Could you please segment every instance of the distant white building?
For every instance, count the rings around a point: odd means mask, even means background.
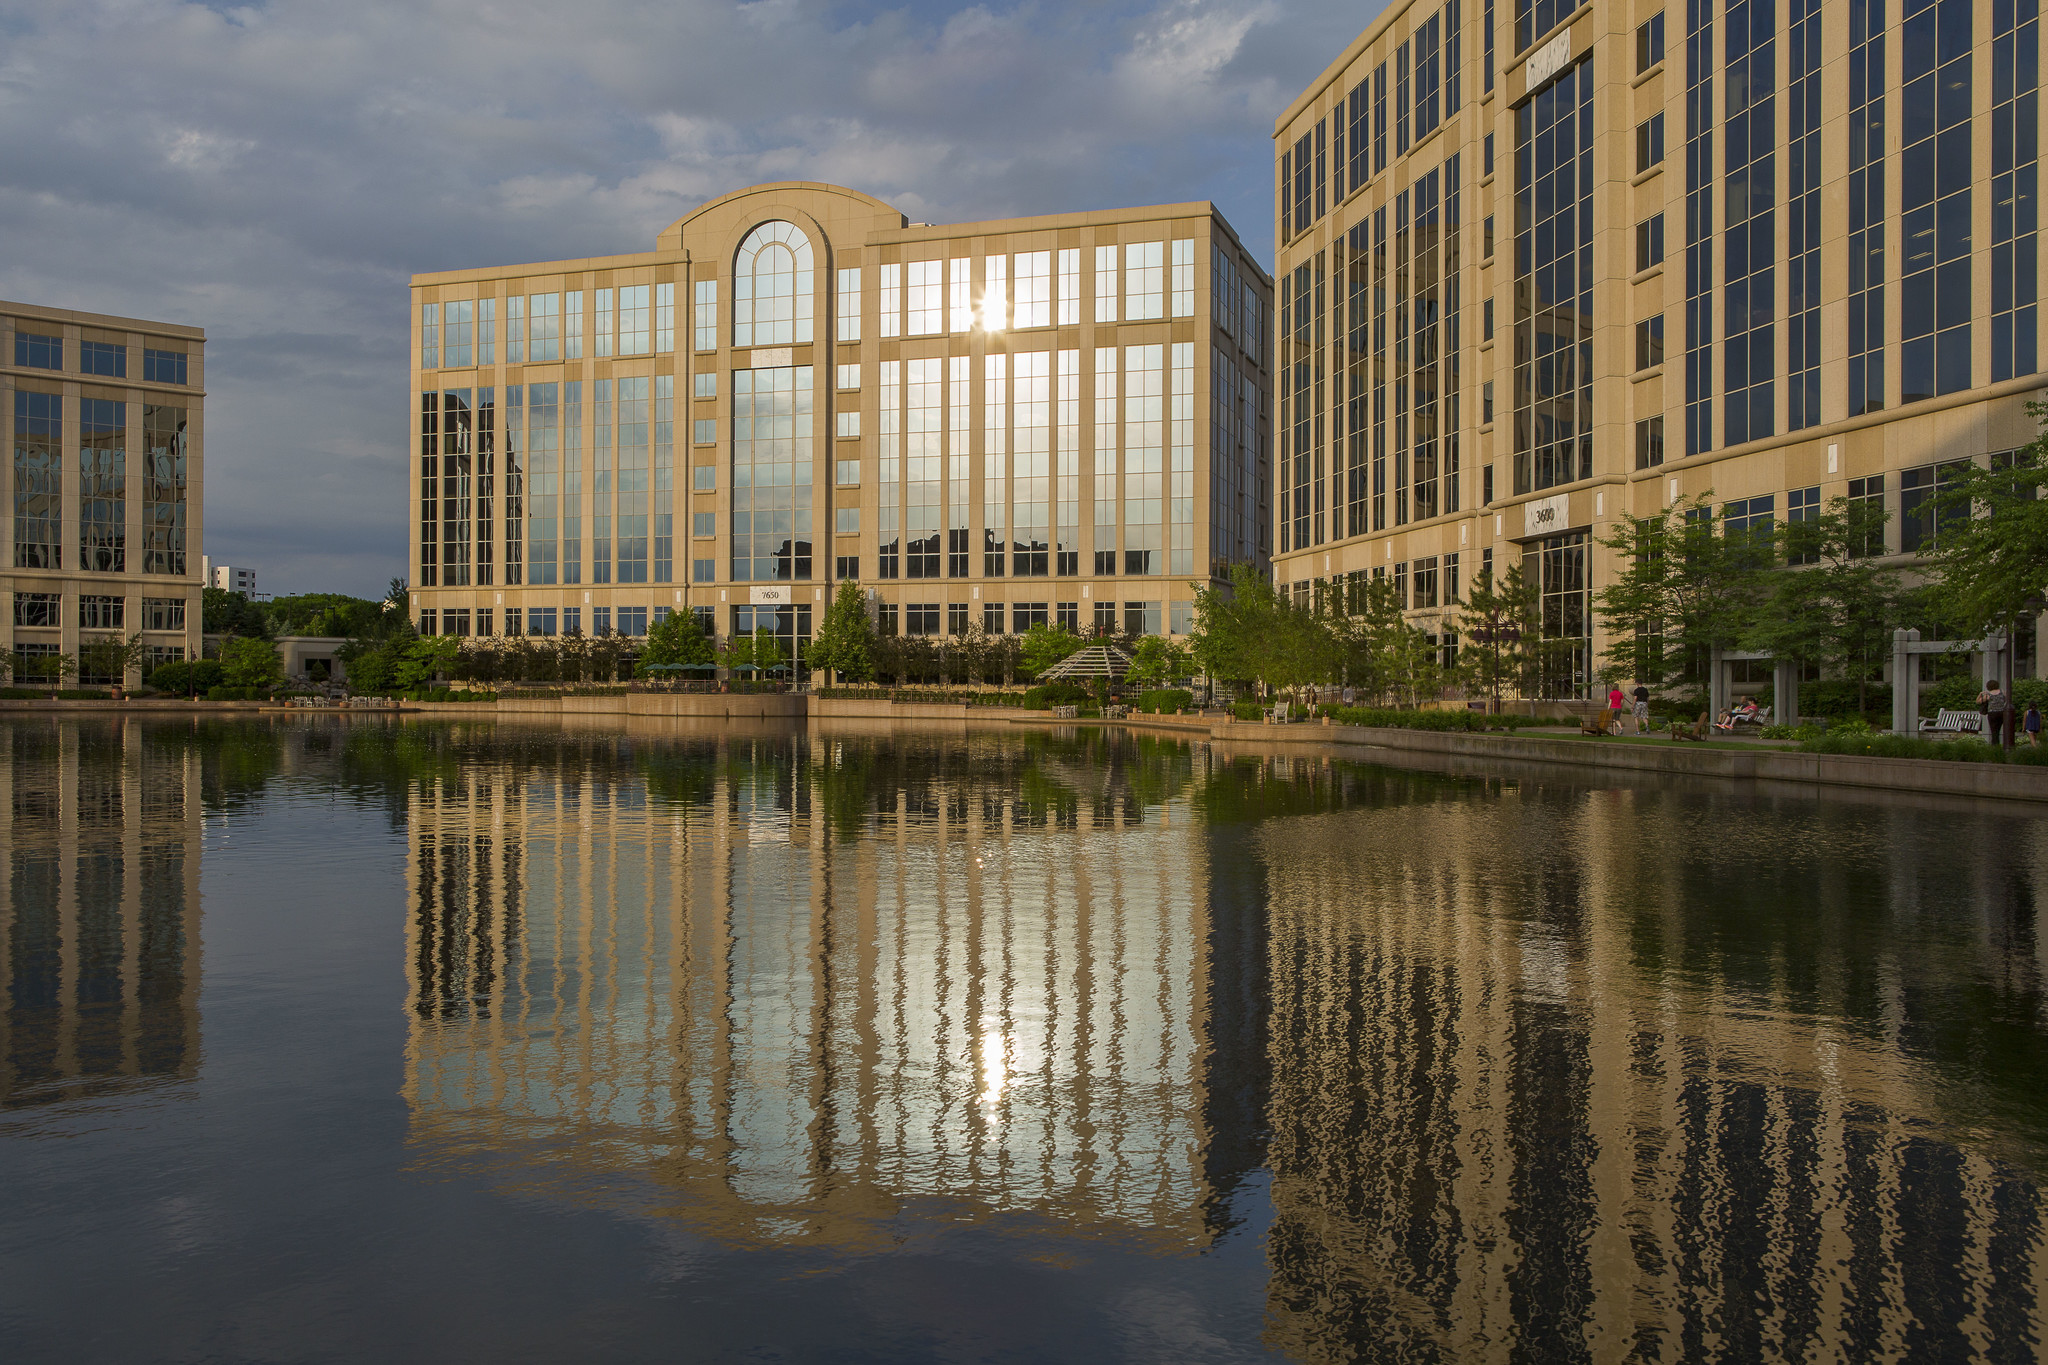
[[[252,569],[213,563],[209,556],[203,559],[206,585],[214,588],[245,593],[253,597],[256,593],[256,572]]]

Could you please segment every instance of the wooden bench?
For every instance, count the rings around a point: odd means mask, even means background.
[[[1602,736],[1608,736],[1614,733],[1614,720],[1617,713],[1614,708],[1609,707],[1581,718],[1581,733]]]
[[[1976,711],[1941,709],[1933,720],[1921,719],[1918,725],[1919,733],[1952,734],[1982,734],[1984,717]]]
[[[1705,741],[1710,730],[1710,714],[1704,710],[1694,725],[1688,728],[1674,720],[1671,729],[1671,738],[1675,741],[1684,741],[1701,742]]]

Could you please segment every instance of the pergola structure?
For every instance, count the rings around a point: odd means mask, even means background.
[[[1116,646],[1108,644],[1097,644],[1086,647],[1039,674],[1039,681],[1095,679],[1120,680],[1132,666],[1132,658]]]

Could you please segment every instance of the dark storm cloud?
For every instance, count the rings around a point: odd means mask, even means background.
[[[1378,5],[1200,3],[855,6],[795,0],[592,0],[557,2],[177,4],[162,0],[0,0],[0,123],[9,133],[0,168],[0,297],[201,324],[210,334],[206,548],[218,557],[255,564],[268,588],[376,591],[404,565],[407,279],[411,272],[649,249],[657,231],[704,200],[756,181],[797,177],[847,184],[884,197],[914,218],[938,222],[1160,201],[1214,199],[1262,256],[1269,250],[1270,125],[1281,108],[1376,11]]]

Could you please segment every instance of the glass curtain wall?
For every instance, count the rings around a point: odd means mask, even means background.
[[[613,509],[614,505],[613,434],[613,380],[597,378],[594,382],[593,400],[592,583],[605,584],[613,582]]]
[[[878,475],[876,522],[879,550],[876,576],[885,580],[901,577],[901,445],[902,361],[886,360],[879,363],[877,422]]]
[[[1714,207],[1713,138],[1713,30],[1711,0],[1688,0],[1686,128],[1686,240],[1685,273],[1686,305],[1686,454],[1691,455],[1708,451],[1713,445],[1712,315]]]
[[[475,487],[474,507],[476,522],[471,538],[475,556],[473,578],[474,584],[487,586],[493,583],[495,460],[494,437],[495,416],[494,389],[481,387],[477,392],[474,439]]]
[[[1518,495],[1592,476],[1592,267],[1592,66],[1590,56],[1574,65],[1517,109],[1515,351],[1515,484]]]
[[[1591,619],[1586,568],[1587,533],[1580,531],[1544,539],[1524,549],[1524,577],[1539,587],[1543,646],[1538,652],[1538,695],[1547,698],[1572,698],[1583,694],[1591,679]]]
[[[16,389],[14,399],[14,568],[61,569],[61,478],[62,401],[60,396]]]
[[[527,387],[527,431],[524,479],[524,508],[528,569],[527,582],[536,585],[552,585],[558,583],[558,477],[560,414],[558,384],[537,384]],[[517,519],[521,510],[512,481],[512,455],[507,452],[506,531],[508,557],[519,543]],[[508,583],[515,581],[508,561]]]
[[[1162,345],[1124,347],[1123,450],[1124,486],[1124,574],[1147,575],[1165,571],[1162,537],[1162,462],[1164,438],[1165,358]]]
[[[1821,104],[1821,0],[1788,0],[1787,175],[1787,431],[1794,431],[1820,424],[1820,307],[1822,295],[1820,254]]]
[[[1884,137],[1886,67],[1885,0],[1851,0],[1849,11],[1848,224],[1848,322],[1847,413],[1852,416],[1881,410],[1884,405],[1885,194],[1886,168]]]
[[[1117,351],[1115,347],[1097,347],[1094,356],[1094,394],[1095,416],[1093,453],[1094,493],[1094,572],[1098,575],[1113,575],[1117,572],[1116,543],[1116,491],[1118,439],[1117,404]]]
[[[126,444],[126,404],[122,401],[81,397],[79,441],[81,569],[95,572],[125,572]]]
[[[984,404],[983,443],[984,577],[1000,577],[1005,575],[1008,516],[1008,443],[1009,421],[1008,356],[991,353],[984,358],[983,400]]]
[[[1737,444],[1774,435],[1776,195],[1776,0],[1738,0],[1725,11],[1724,121],[1723,344],[1724,444]]]
[[[187,573],[187,409],[181,406],[146,404],[143,409],[146,458],[144,485],[144,573],[179,575]]]
[[[650,460],[650,381],[648,377],[624,377],[616,380],[615,436],[617,445],[617,484],[614,547],[617,583],[626,584],[648,583]]]
[[[809,581],[812,576],[813,449],[813,367],[786,366],[733,372],[731,551],[732,577],[738,581]],[[894,558],[895,536],[885,528],[886,559]],[[894,470],[884,470],[883,495],[888,498]],[[886,404],[890,373],[896,362],[884,362]],[[889,409],[884,407],[885,430]]]
[[[1018,576],[1045,576],[1050,570],[1051,434],[1051,399],[1050,352],[1028,352],[1013,356],[1015,371],[1012,400],[1014,433],[1012,572]]]
[[[1995,382],[2035,373],[2038,368],[2037,269],[2039,112],[2038,108],[2039,36],[2037,0],[1993,0],[1992,213],[1992,378]]]
[[[1905,0],[1900,60],[1901,167],[1900,402],[1911,402],[1968,389],[1971,383],[1972,219],[1973,0]]]
[[[905,427],[905,492],[906,578],[929,579],[941,577],[940,530],[941,517],[943,357],[907,360]]]
[[[973,388],[971,356],[948,357],[947,518],[946,577],[966,578],[971,572],[970,534],[972,469],[971,416]]]
[[[1454,155],[1440,168],[1427,173],[1413,185],[1410,237],[1412,295],[1408,312],[1410,367],[1403,386],[1412,415],[1406,423],[1408,449],[1397,451],[1397,464],[1405,459],[1410,477],[1409,516],[1416,522],[1459,509],[1458,389],[1459,156]]]
[[[1057,537],[1054,570],[1059,576],[1073,576],[1079,573],[1080,543],[1080,351],[1063,349],[1057,353],[1058,374],[1057,421],[1058,472],[1057,495]]]

